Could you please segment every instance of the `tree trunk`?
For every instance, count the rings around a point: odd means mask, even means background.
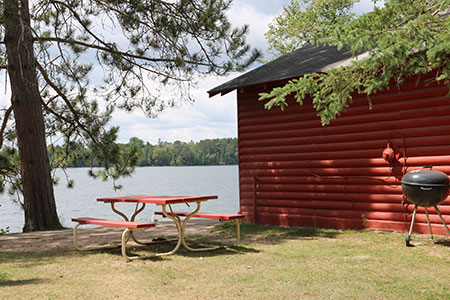
[[[25,223],[23,232],[54,229],[62,228],[57,215],[47,150],[43,114],[36,70],[32,36],[30,28],[30,20],[28,0],[4,0],[5,43],[7,52],[8,66],[12,92],[12,104],[14,113],[19,152],[24,202]]]

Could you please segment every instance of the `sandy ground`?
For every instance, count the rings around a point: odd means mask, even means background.
[[[43,252],[58,249],[66,249],[75,250],[73,243],[73,229],[65,229],[65,230],[10,234],[6,235],[0,235],[0,252]],[[107,244],[120,244],[123,229],[119,228],[105,227],[96,227],[80,226],[78,230],[78,238],[80,246],[98,244],[102,245]],[[136,231],[136,236],[139,240],[148,241],[157,238],[163,238],[176,236],[177,232],[174,223],[170,221],[158,222],[155,227]],[[213,220],[196,219],[189,221],[186,227],[186,235],[205,236],[210,236],[215,234],[210,232],[219,221]],[[133,245],[131,240],[128,244]]]

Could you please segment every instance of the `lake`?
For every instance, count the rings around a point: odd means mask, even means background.
[[[138,167],[131,177],[119,179],[116,183],[122,185],[122,189],[114,191],[112,181],[104,182],[100,179],[94,179],[87,174],[89,168],[72,168],[66,170],[67,174],[75,183],[74,187],[70,189],[66,187],[65,175],[61,170],[57,170],[57,175],[60,179],[60,183],[55,186],[55,195],[58,214],[62,225],[66,227],[73,227],[74,225],[70,218],[87,216],[91,217],[121,219],[111,209],[109,204],[95,201],[100,197],[149,194],[158,195],[218,195],[219,199],[202,203],[201,212],[213,212],[234,213],[239,212],[238,166],[200,166],[178,167]],[[21,232],[24,224],[24,215],[19,204],[13,202],[7,193],[2,193],[0,197],[0,230],[10,226],[10,232]],[[138,215],[137,221],[149,221],[155,218],[152,213],[156,210],[161,210],[161,206],[147,205],[143,212]],[[115,206],[129,215],[134,211],[134,204],[119,204]],[[176,206],[177,211],[189,209],[184,203]],[[157,219],[162,219],[159,215]]]

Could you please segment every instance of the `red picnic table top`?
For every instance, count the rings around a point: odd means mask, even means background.
[[[218,195],[196,196],[169,196],[147,195],[136,195],[132,196],[124,196],[110,197],[98,198],[97,201],[106,202],[104,203],[119,202],[146,203],[151,203],[159,205],[182,203],[191,202],[206,201],[210,199],[218,199]]]

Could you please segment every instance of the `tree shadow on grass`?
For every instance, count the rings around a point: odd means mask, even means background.
[[[232,222],[226,222],[214,226],[212,234],[200,235],[190,234],[186,236],[187,242],[192,248],[196,248],[216,246],[229,246],[223,249],[205,252],[190,252],[182,247],[175,255],[196,256],[233,255],[258,252],[251,244],[281,243],[286,240],[299,239],[307,240],[321,238],[335,238],[342,232],[334,229],[311,228],[305,227],[282,227],[241,223],[241,242],[236,245],[236,224]],[[72,245],[72,232],[67,230],[59,232],[44,233],[34,234],[27,238],[26,234],[7,237],[14,240],[10,241],[9,245],[14,244],[19,247],[12,248],[7,252],[0,253],[0,262],[23,261],[28,264],[42,264],[45,258],[50,259],[67,256],[78,256],[89,255],[93,253],[109,253],[119,256],[122,260],[120,245],[114,248],[85,250],[80,252],[75,250]],[[105,241],[112,242],[116,245],[120,244],[120,230],[114,230],[110,228],[98,229],[88,231],[79,237],[80,245],[89,245],[94,241],[96,246],[104,245]],[[171,251],[176,245],[172,242],[158,245],[146,246],[140,246],[133,244],[128,245],[127,252],[130,257],[136,252],[143,254],[161,253]],[[28,249],[26,245],[53,244],[59,243],[60,245],[46,251]],[[153,260],[170,259],[170,255],[157,258],[150,258]],[[174,236],[163,236],[168,239]],[[5,244],[3,249],[8,248]]]
[[[38,266],[47,264],[54,261],[56,259],[62,257],[67,257],[80,255],[74,250],[68,249],[54,249],[49,251],[41,252],[21,252],[9,253],[11,252],[3,253],[0,252],[0,269],[2,264],[16,263],[20,263],[21,266],[25,268],[30,267]]]
[[[434,241],[434,244],[446,247],[450,247],[450,239],[441,239]]]
[[[186,241],[189,247],[196,249],[217,247],[218,248],[205,251],[191,251],[181,246],[174,255],[188,257],[206,257],[243,254],[248,253],[258,253],[260,251],[252,247],[240,244],[238,245],[220,240],[214,237],[196,236],[191,236]],[[127,248],[127,256],[142,255],[150,255],[160,253],[166,253],[172,250],[176,246],[176,241],[169,241],[171,242],[154,245],[134,245]],[[154,261],[171,259],[172,254],[167,256],[153,257],[148,257],[143,259]],[[121,255],[121,249],[111,249],[108,253]]]
[[[0,279],[0,287],[21,286],[24,285],[36,284],[39,284],[44,282],[44,280],[40,279],[32,278],[34,279],[16,280],[4,280]]]
[[[233,222],[227,222],[216,225],[212,231],[215,234],[211,236],[187,236],[186,241],[189,246],[193,248],[197,248],[220,247],[218,249],[207,251],[192,252],[181,246],[175,255],[179,255],[187,257],[206,257],[228,255],[236,255],[248,253],[257,253],[261,251],[249,245],[252,244],[272,244],[281,243],[287,240],[299,239],[306,240],[310,240],[320,238],[336,238],[341,232],[340,230],[308,227],[284,227],[242,223],[240,226],[241,238],[241,242],[236,245],[236,224]],[[129,246],[127,252],[130,257],[137,254],[143,255],[147,253],[164,253],[172,250],[175,246],[174,242],[170,242],[151,246]],[[169,255],[164,257],[146,258],[152,260],[171,259]],[[120,249],[114,249],[109,252],[119,255],[121,254]]]
[[[103,245],[105,244],[91,244],[84,250],[80,251],[73,249],[62,248],[41,252],[14,252],[0,253],[0,265],[3,263],[16,263],[18,262],[27,267],[42,265],[61,257],[67,257],[76,256],[80,257],[89,255],[106,254],[117,256],[117,259],[125,262],[121,252],[121,246],[117,244]],[[189,236],[186,243],[193,248],[216,247],[221,247],[215,250],[198,252],[190,252],[182,246],[174,255],[188,256],[200,256],[233,255],[259,251],[250,247],[242,245],[237,245],[219,240],[215,237],[207,236]],[[171,251],[176,246],[176,241],[170,241],[168,236],[168,243],[159,243],[151,245],[147,245],[127,244],[127,255],[131,257],[137,255],[141,255],[150,256],[159,253],[165,253]],[[172,255],[159,257],[148,257],[143,259],[153,261],[170,260]]]
[[[180,249],[176,254],[185,257],[191,257],[196,258],[221,256],[240,255],[250,253],[258,253],[261,251],[256,248],[241,244],[236,245],[232,244],[227,244],[215,242],[209,242],[201,243],[197,241],[193,242],[188,242],[189,246],[195,249],[211,247],[218,247],[217,249],[205,251],[190,251],[184,248]]]
[[[299,239],[303,239],[307,240],[319,238],[335,238],[340,234],[340,230],[333,229],[306,227],[285,227],[243,223],[240,225],[241,237],[242,243],[280,243],[286,240]],[[213,231],[221,234],[225,234],[231,236],[236,234],[236,223],[228,222],[216,226]]]

